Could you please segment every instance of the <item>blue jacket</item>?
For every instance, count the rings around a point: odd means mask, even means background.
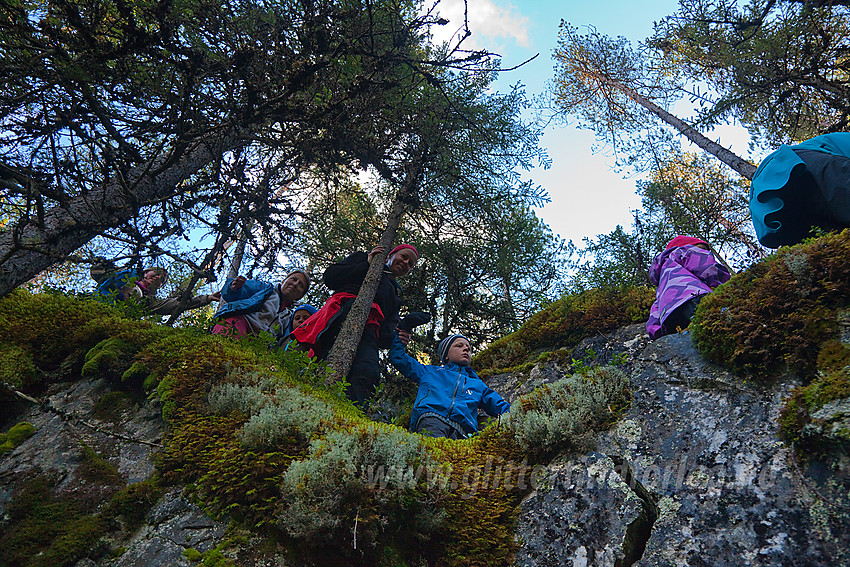
[[[271,294],[275,292],[275,288],[273,284],[257,280],[247,280],[243,286],[237,290],[232,290],[230,286],[232,282],[235,278],[228,278],[225,283],[221,291],[222,299],[226,302],[215,315],[216,318],[232,316],[253,312],[259,310]]]
[[[411,417],[411,428],[415,427],[420,416],[426,412],[434,412],[460,424],[468,434],[477,432],[477,411],[479,407],[493,417],[510,411],[510,405],[497,393],[486,385],[469,366],[459,366],[453,363],[447,363],[443,366],[425,365],[419,362],[405,352],[404,346],[396,333],[389,351],[391,362],[404,376],[418,383],[419,387]]]
[[[850,219],[850,183],[847,178],[848,165],[836,165],[844,158],[850,158],[850,133],[840,132],[821,135],[792,146],[783,145],[762,160],[752,179],[749,205],[756,234],[761,244],[770,248],[777,248],[781,245],[797,243],[807,235],[811,225],[822,226],[824,220],[836,222],[842,227],[847,226]],[[805,162],[794,150],[805,150],[837,158],[836,162],[825,169],[822,164]],[[820,195],[812,195],[807,188],[808,179],[815,180]],[[818,207],[811,203],[818,199],[826,201]],[[814,178],[803,176],[807,170]]]

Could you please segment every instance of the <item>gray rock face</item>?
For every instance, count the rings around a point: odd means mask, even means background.
[[[572,356],[601,363],[626,358],[622,368],[630,377],[633,394],[632,404],[614,428],[597,436],[595,452],[560,456],[548,465],[521,506],[517,535],[520,547],[515,564],[522,566],[771,566],[850,565],[850,460],[846,455],[848,400],[833,401],[816,413],[806,435],[833,440],[838,456],[830,461],[799,460],[777,436],[777,416],[795,381],[790,377],[771,388],[760,387],[705,362],[693,348],[688,332],[649,342],[640,324],[582,342]],[[106,500],[115,487],[99,487],[85,481],[78,472],[83,442],[116,466],[124,483],[140,482],[153,474],[153,447],[108,436],[36,408],[14,419],[35,424],[36,434],[0,460],[0,519],[17,485],[33,471],[50,471],[58,492],[81,494],[95,502]],[[184,499],[176,487],[149,511],[146,524],[127,541],[113,543],[126,549],[118,559],[81,560],[78,567],[148,567],[192,565],[183,554],[188,547],[205,553],[224,539],[225,526]],[[159,407],[148,404],[128,408],[110,423],[96,421],[91,408],[110,389],[104,381],[83,381],[52,391],[51,403],[104,429],[156,444],[163,435]],[[563,377],[568,369],[548,361],[521,378],[507,374],[489,377],[488,384],[510,400]],[[248,544],[227,551],[240,566],[294,565],[284,554],[260,552]]]
[[[563,565],[613,567],[622,563],[626,553],[623,545],[632,524],[638,524],[645,517],[644,503],[616,471],[616,465],[610,457],[599,453],[593,453],[579,458],[561,458],[550,464],[547,479],[522,503],[522,513],[525,520],[519,524],[518,538],[525,543],[516,558],[516,564],[523,567]]]
[[[183,554],[186,549],[192,548],[202,553],[212,549],[224,537],[226,525],[212,520],[198,508],[180,496],[180,491],[176,489],[166,494],[149,513],[147,523],[126,546],[126,550],[116,561],[109,563],[112,567],[128,567],[168,565],[178,567],[186,567],[196,564],[189,561]]]
[[[81,447],[88,446],[116,467],[124,483],[131,484],[146,480],[154,472],[153,453],[156,448],[149,445],[127,441],[95,430],[74,420],[68,420],[37,407],[32,407],[15,421],[28,421],[36,427],[36,433],[0,460],[0,518],[5,511],[15,490],[34,473],[44,473],[56,480],[55,489],[58,494],[71,494],[104,505],[117,487],[113,485],[103,486],[80,477],[78,469],[82,463]],[[103,560],[102,564],[118,567],[136,567],[187,566],[192,564],[183,556],[184,549],[193,548],[203,552],[215,546],[223,538],[226,525],[212,520],[199,509],[179,496],[179,490],[172,490],[149,512],[147,524],[136,533],[130,542],[122,543],[126,550],[117,560]],[[79,417],[98,429],[157,444],[162,436],[163,423],[158,405],[147,403],[141,407],[132,405],[118,415],[115,421],[101,422],[94,417],[93,408],[100,398],[111,390],[105,380],[84,380],[72,384],[58,385],[48,399],[51,405],[62,412]],[[78,562],[79,567],[97,565],[90,558]]]
[[[595,352],[630,352],[626,368],[630,374],[634,396],[631,406],[615,428],[598,436],[597,453],[572,459],[570,481],[565,480],[564,468],[557,462],[550,467],[550,482],[541,484],[524,502],[519,527],[522,549],[517,564],[535,565],[531,558],[541,557],[540,565],[615,565],[632,565],[847,565],[850,546],[850,499],[845,492],[820,490],[817,486],[835,481],[827,470],[818,477],[802,471],[788,449],[776,436],[777,419],[783,400],[794,386],[791,381],[769,389],[757,388],[704,361],[693,348],[689,333],[668,336],[648,344],[644,339],[618,345],[616,339],[595,339]],[[635,522],[635,507],[623,508],[629,492],[643,503],[649,522]],[[552,522],[567,526],[590,519],[591,530],[566,529],[542,531],[534,527]],[[592,479],[621,478],[621,483],[599,483]],[[586,464],[586,478],[575,472],[580,463]],[[595,506],[593,512],[586,511],[589,501]]]
[[[152,446],[124,441],[116,437],[104,434],[84,425],[78,421],[64,419],[59,415],[32,406],[26,413],[16,418],[16,422],[25,421],[33,424],[36,430],[35,434],[0,460],[0,514],[5,510],[16,484],[34,472],[50,473],[56,480],[56,492],[97,489],[78,477],[77,470],[81,463],[82,446],[87,446],[116,466],[120,475],[129,484],[142,481],[153,473]],[[51,405],[68,415],[78,416],[94,427],[151,443],[159,443],[163,426],[159,409],[148,404],[125,410],[117,423],[99,421],[92,415],[93,407],[102,396],[111,390],[105,380],[84,380],[71,384],[59,385],[48,398]]]
[[[847,444],[850,440],[850,398],[845,398],[827,403],[819,410],[812,415],[812,423],[806,425],[803,430],[803,435],[808,436],[822,437],[826,440],[840,444]]]

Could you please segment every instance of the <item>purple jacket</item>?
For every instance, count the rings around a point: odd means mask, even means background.
[[[657,285],[656,300],[651,308],[647,328],[650,338],[655,339],[663,336],[662,323],[674,310],[695,296],[706,295],[719,285],[729,280],[731,276],[726,267],[716,260],[712,252],[693,245],[687,245],[667,249],[655,257],[649,271],[650,280]]]

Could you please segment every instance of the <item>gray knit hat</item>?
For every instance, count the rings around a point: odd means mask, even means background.
[[[461,334],[454,334],[447,337],[440,342],[438,349],[438,356],[441,363],[445,364],[447,357],[449,349],[454,341],[460,338],[462,338],[469,342],[468,338]]]

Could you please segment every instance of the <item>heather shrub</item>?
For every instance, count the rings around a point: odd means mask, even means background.
[[[211,410],[215,413],[225,415],[235,411],[247,417],[257,414],[269,401],[269,394],[272,390],[269,379],[259,384],[243,384],[228,382],[213,386],[208,397],[208,402]]]
[[[321,423],[333,419],[334,412],[330,405],[312,395],[303,393],[295,387],[291,387],[255,372],[239,377],[240,371],[231,370],[225,380],[237,380],[238,382],[229,381],[216,385],[211,389],[208,399],[212,412],[223,415],[236,411],[248,420],[238,435],[244,447],[251,449],[272,449],[280,445],[282,441],[289,439],[299,443],[307,443],[319,429]]]
[[[613,367],[592,367],[548,385],[541,386],[512,405],[509,422],[519,446],[528,452],[549,454],[561,450],[573,450],[585,447],[589,439],[595,431],[616,420],[618,413],[629,403],[628,379],[622,371]]]
[[[425,470],[435,471],[439,468],[429,457],[419,438],[393,426],[365,423],[353,427],[350,431],[332,431],[325,438],[311,443],[309,458],[292,463],[283,477],[284,502],[278,509],[278,521],[291,536],[315,544],[350,546],[352,530],[356,527],[358,544],[367,547],[376,541],[381,532],[391,532],[400,538],[427,537],[441,524],[442,513],[428,500]]]

